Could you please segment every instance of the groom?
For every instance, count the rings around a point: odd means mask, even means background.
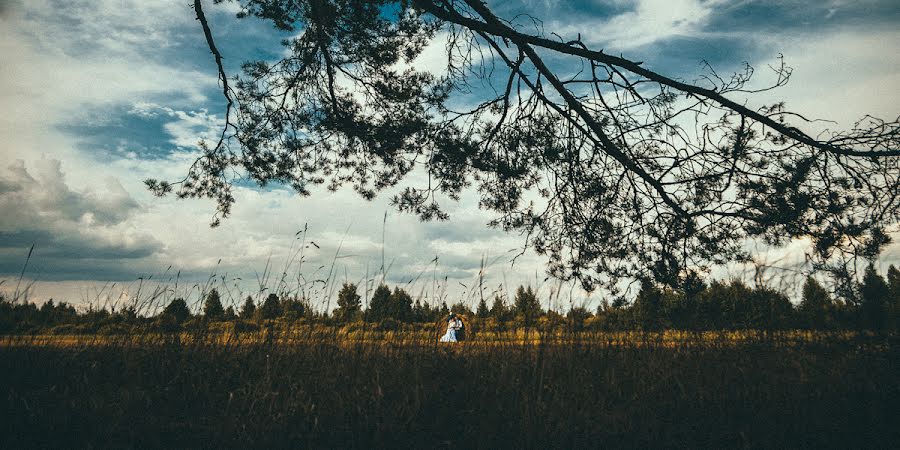
[[[456,314],[451,312],[449,320],[451,322],[450,326],[454,331],[457,341],[463,341],[465,338],[465,328],[464,324],[460,318]]]

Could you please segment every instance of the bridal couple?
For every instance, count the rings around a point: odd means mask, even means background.
[[[464,324],[460,317],[451,312],[447,320],[447,332],[440,338],[440,342],[458,342],[464,340],[465,328]]]

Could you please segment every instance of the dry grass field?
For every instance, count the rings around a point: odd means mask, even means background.
[[[1,447],[236,447],[443,448],[650,447],[709,448],[857,447],[890,448],[900,441],[900,356],[895,338],[856,333],[764,332],[678,333],[575,333],[547,336],[535,332],[481,333],[467,343],[439,345],[430,329],[413,332],[370,332],[311,326],[278,331],[87,336],[44,335],[3,337],[0,347],[4,416],[0,441]]]

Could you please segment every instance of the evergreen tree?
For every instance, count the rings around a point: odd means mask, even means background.
[[[799,306],[799,310],[807,324],[813,328],[820,329],[825,328],[827,322],[827,318],[832,308],[832,301],[828,292],[814,277],[808,276],[803,286],[802,291],[802,298]]]
[[[280,316],[284,317],[290,320],[295,320],[306,315],[308,309],[306,301],[304,299],[293,297],[284,297],[279,301],[280,312]]]
[[[863,326],[869,329],[877,331],[884,331],[887,320],[889,289],[887,282],[875,270],[874,265],[870,264],[865,271],[862,284],[860,288],[861,300],[860,310]]]
[[[170,318],[180,324],[190,318],[191,314],[186,302],[183,298],[176,298],[163,310],[163,315]]]
[[[887,271],[887,280],[890,292],[888,310],[889,308],[889,322],[888,327],[892,329],[897,329],[900,325],[900,271],[892,264]]]
[[[647,279],[643,279],[641,284],[641,288],[636,297],[633,307],[633,312],[636,325],[644,330],[656,330],[660,328],[662,323],[661,310],[663,293]]]
[[[398,287],[396,287],[390,297],[390,304],[389,313],[391,318],[405,322],[410,322],[412,319],[412,298],[406,291]]]
[[[367,320],[378,322],[390,316],[391,290],[384,284],[380,284],[375,290],[371,299],[367,313]]]
[[[745,322],[750,328],[767,330],[784,329],[792,325],[793,310],[793,306],[788,298],[783,294],[773,289],[763,286],[752,290],[751,295],[745,299],[747,315]]]
[[[894,265],[890,265],[887,272],[887,281],[889,290],[889,294],[892,304],[900,300],[900,271]]]
[[[500,295],[495,295],[490,311],[490,316],[494,318],[500,322],[507,320],[508,313],[507,308],[503,299]]]
[[[517,290],[514,302],[515,311],[517,315],[521,316],[526,326],[530,326],[534,324],[536,320],[541,313],[541,309],[540,304],[530,285],[526,288],[519,286]]]
[[[255,315],[256,310],[256,306],[251,296],[248,295],[246,298],[244,303],[241,308],[240,315],[241,319],[252,319]]]
[[[339,320],[348,321],[358,316],[361,310],[361,298],[357,291],[357,285],[350,283],[344,283],[338,294],[337,305],[338,306],[334,312],[334,316]]]
[[[483,319],[488,317],[492,314],[488,308],[487,304],[482,297],[477,306],[475,315],[480,319]]]
[[[423,306],[419,299],[416,299],[413,306],[413,322],[419,323],[429,321],[428,316],[428,312]]]
[[[453,304],[450,308],[450,312],[465,316],[472,316],[472,311],[462,302],[458,302]]]
[[[698,329],[698,319],[701,300],[704,292],[708,286],[696,271],[690,271],[681,283],[680,292],[667,312],[669,322],[673,327],[685,329]]]
[[[219,293],[214,287],[207,295],[204,304],[203,313],[205,317],[210,320],[217,320],[222,319],[225,313],[221,301]]]
[[[710,320],[710,327],[714,329],[728,328],[733,329],[746,328],[751,326],[750,299],[754,291],[742,281],[735,280],[727,284],[717,284],[717,290],[710,286],[707,306]]]
[[[270,293],[262,304],[258,309],[258,314],[261,319],[275,319],[281,315],[281,307],[278,296],[274,293]]]
[[[434,306],[429,303],[422,303],[422,322],[430,323],[435,321],[439,319],[441,315],[440,308]]]
[[[225,311],[224,315],[224,319],[228,321],[233,320],[237,317],[235,310],[233,306],[228,306]]]
[[[43,325],[53,324],[55,306],[52,297],[40,307],[39,312],[39,322]]]
[[[614,298],[612,303],[610,307],[614,310],[619,310],[624,309],[627,305],[628,303],[624,296],[618,296]]]
[[[590,318],[591,314],[586,308],[582,306],[572,307],[567,314],[567,318],[573,330],[578,331],[583,329],[585,321]]]
[[[595,316],[600,316],[608,312],[612,309],[612,307],[608,300],[604,298],[597,307],[595,311]]]
[[[689,300],[695,300],[707,287],[705,283],[698,273],[692,270],[687,275],[684,279],[681,286],[681,290],[685,298]]]

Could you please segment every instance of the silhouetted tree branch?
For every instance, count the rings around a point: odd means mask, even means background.
[[[242,16],[255,15],[297,35],[285,42],[289,55],[279,61],[247,62],[231,92],[210,29],[197,0],[194,6],[217,64],[228,104],[222,139],[214,148],[203,147],[204,152],[177,188],[180,196],[217,198],[217,219],[228,215],[232,203],[230,169],[263,185],[272,182],[287,184],[305,196],[313,185],[325,184],[333,191],[348,183],[367,200],[404,180],[417,166],[426,177],[423,187],[408,186],[392,199],[398,209],[416,214],[425,220],[449,218],[437,199],[458,199],[462,190],[474,186],[481,194],[480,207],[497,213],[490,225],[526,235],[524,244],[549,257],[551,274],[562,279],[578,279],[588,290],[600,285],[613,289],[619,277],[651,278],[669,285],[679,285],[690,269],[748,259],[743,243],[751,237],[777,246],[794,239],[812,240],[811,258],[819,266],[839,273],[857,258],[874,258],[889,240],[888,229],[898,222],[900,167],[899,123],[866,116],[851,131],[809,135],[787,120],[809,121],[780,103],[752,109],[743,99],[788,83],[792,70],[785,65],[773,68],[778,79],[770,86],[751,90],[752,67],[724,78],[712,69],[693,85],[649,69],[644,63],[590,49],[581,39],[548,38],[537,26],[532,34],[524,31],[529,25],[497,17],[485,3],[475,0],[364,1],[360,0],[240,0]],[[427,44],[437,38],[447,39],[446,75],[438,76],[411,66]],[[173,184],[148,179],[148,186],[161,195],[172,190]]]

